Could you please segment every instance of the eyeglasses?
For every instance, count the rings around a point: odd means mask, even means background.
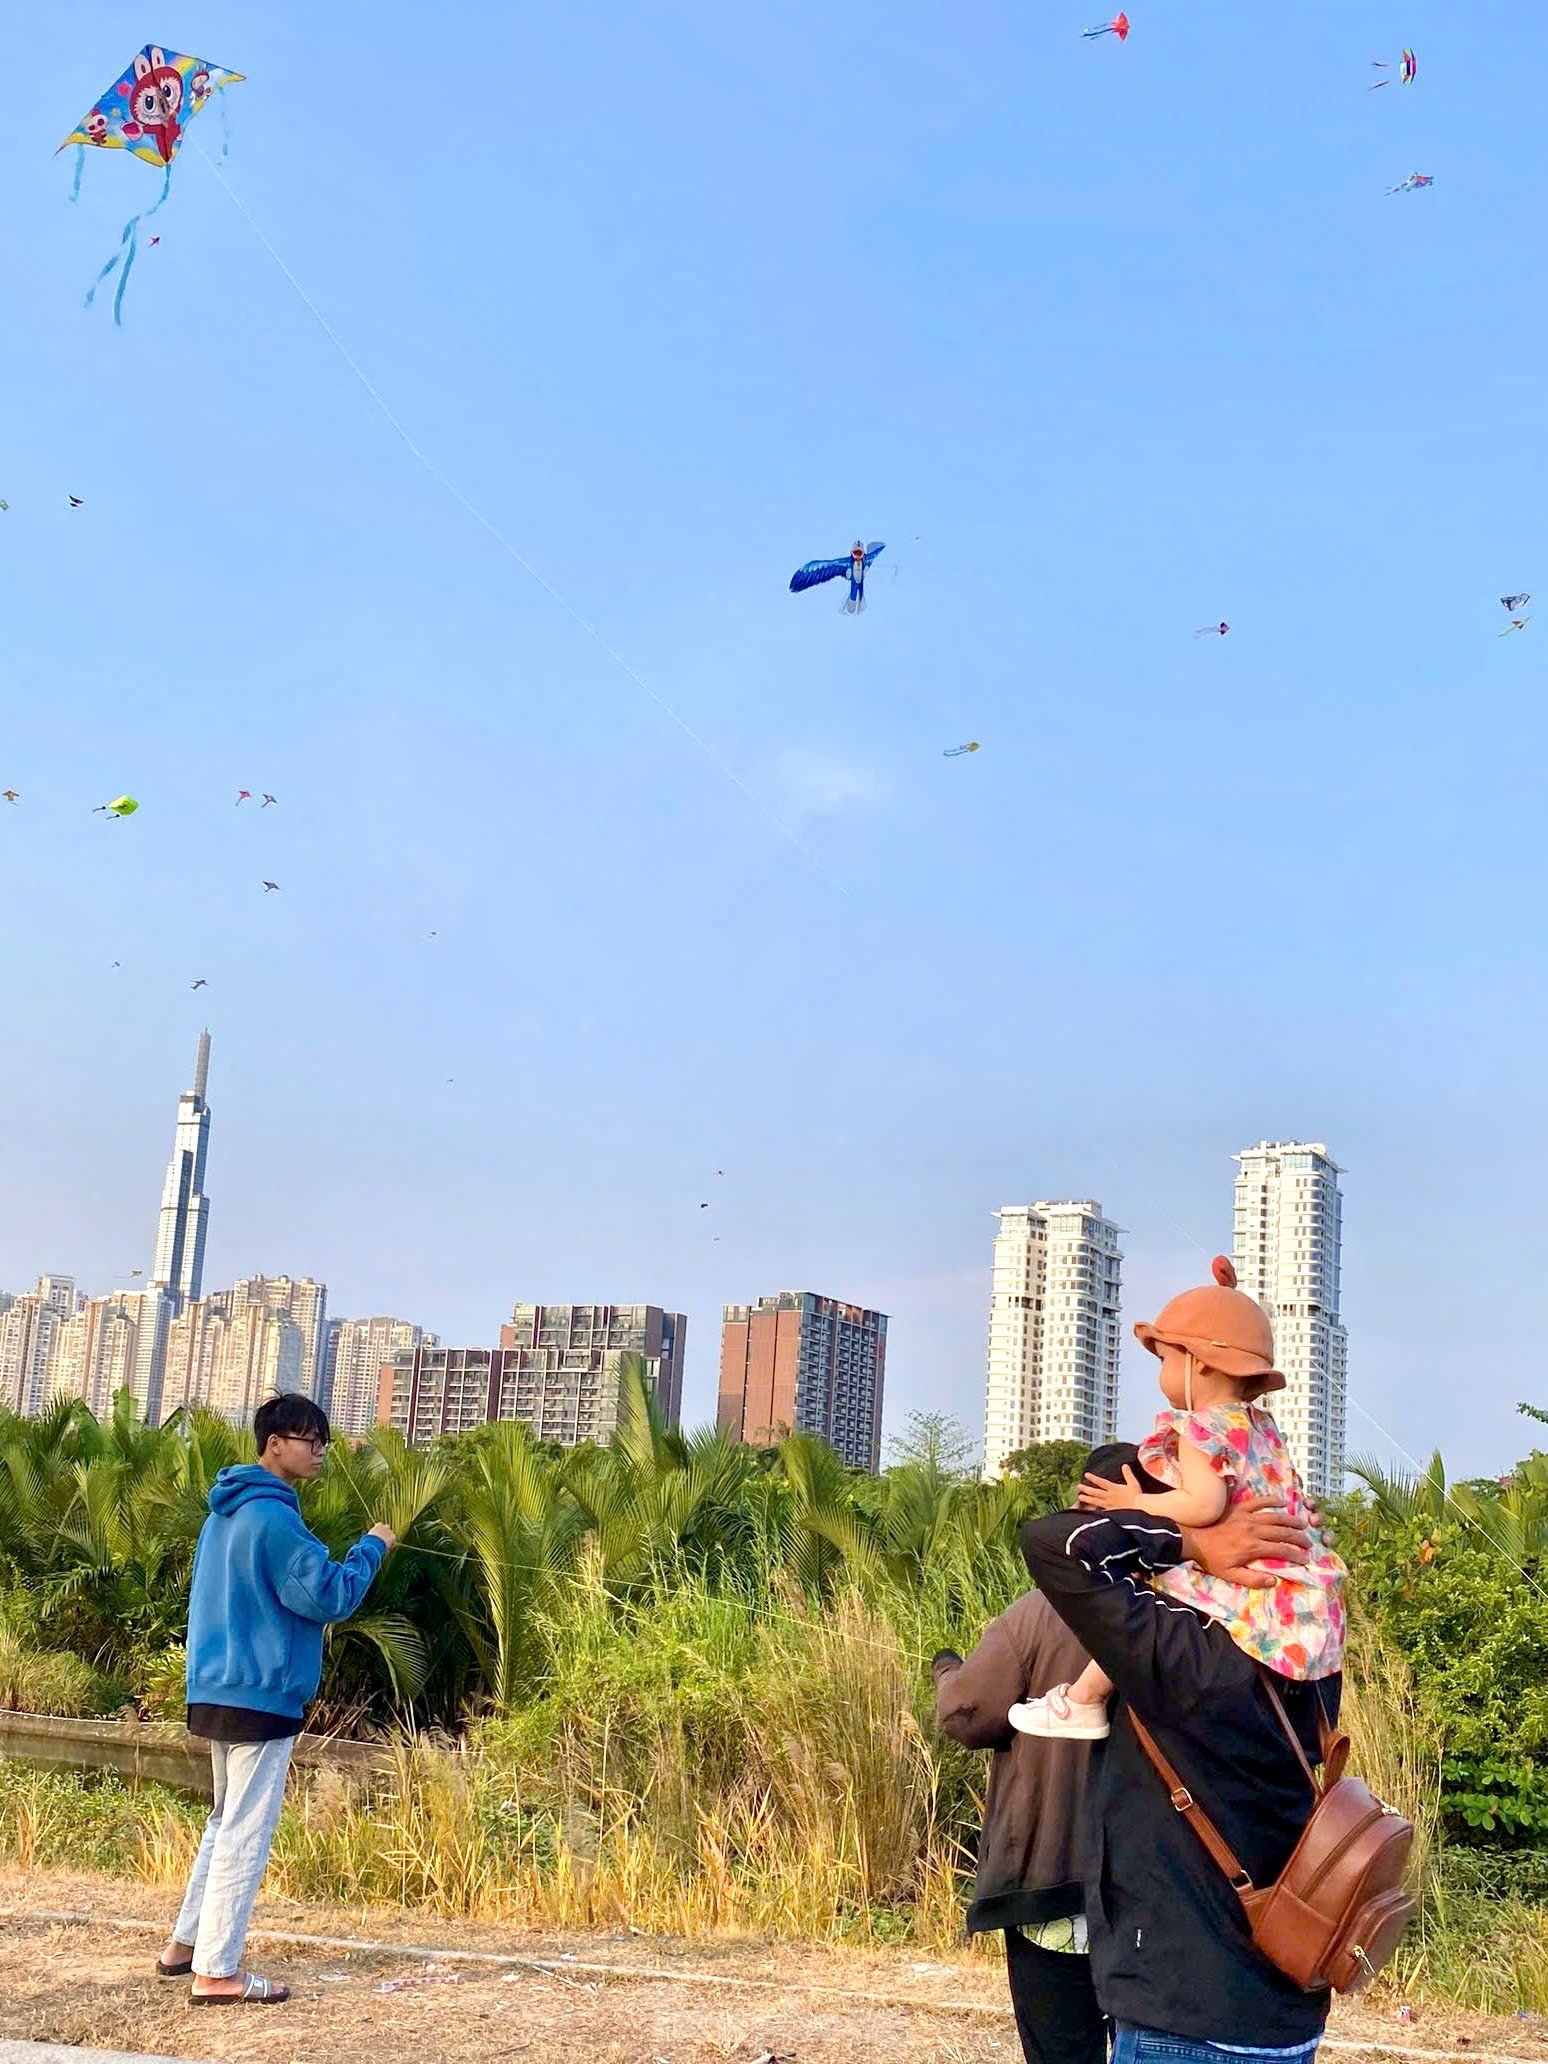
[[[308,1447],[313,1454],[319,1456],[325,1453],[329,1443],[317,1437],[296,1434],[281,1436],[285,1439],[299,1442]]]

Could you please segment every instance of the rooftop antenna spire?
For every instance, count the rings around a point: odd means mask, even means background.
[[[193,1094],[202,1101],[206,1095],[211,1040],[209,1030],[205,1029],[201,1033],[198,1046],[193,1090]]]

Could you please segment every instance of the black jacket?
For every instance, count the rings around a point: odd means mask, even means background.
[[[1303,1992],[1254,1950],[1238,1898],[1171,1800],[1125,1717],[1130,1702],[1259,1887],[1279,1875],[1312,1809],[1309,1787],[1264,1692],[1256,1666],[1217,1623],[1153,1591],[1143,1573],[1181,1561],[1181,1535],[1174,1523],[1138,1511],[1112,1514],[1064,1513],[1028,1522],[1020,1537],[1028,1568],[1044,1595],[1116,1685],[1111,1737],[1095,1771],[1092,1803],[1095,1843],[1087,1904],[1094,1976],[1099,2003],[1117,2021],[1189,2038],[1251,2046],[1287,2046],[1317,2039],[1327,2018],[1328,1994]],[[1277,1687],[1310,1760],[1318,1759],[1317,1699],[1335,1719],[1341,1683],[1335,1676],[1314,1685],[1282,1681]]]

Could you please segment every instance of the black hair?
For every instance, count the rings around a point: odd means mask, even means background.
[[[270,1397],[259,1406],[254,1417],[253,1428],[259,1456],[264,1454],[269,1438],[276,1435],[316,1439],[326,1444],[331,1440],[331,1428],[326,1412],[312,1400],[298,1394],[286,1393]]]
[[[1139,1463],[1137,1447],[1133,1443],[1117,1442],[1101,1446],[1091,1452],[1085,1464],[1085,1473],[1095,1475],[1112,1484],[1122,1484],[1125,1465],[1133,1470],[1137,1477],[1142,1491],[1152,1494],[1169,1492],[1173,1487],[1156,1478]]]

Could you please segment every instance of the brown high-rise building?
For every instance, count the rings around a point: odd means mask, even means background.
[[[756,1306],[726,1306],[724,1312],[717,1423],[735,1438],[763,1446],[793,1431],[812,1431],[828,1441],[848,1465],[876,1471],[879,1466],[887,1328],[887,1315],[811,1293],[786,1292],[760,1299]]]

